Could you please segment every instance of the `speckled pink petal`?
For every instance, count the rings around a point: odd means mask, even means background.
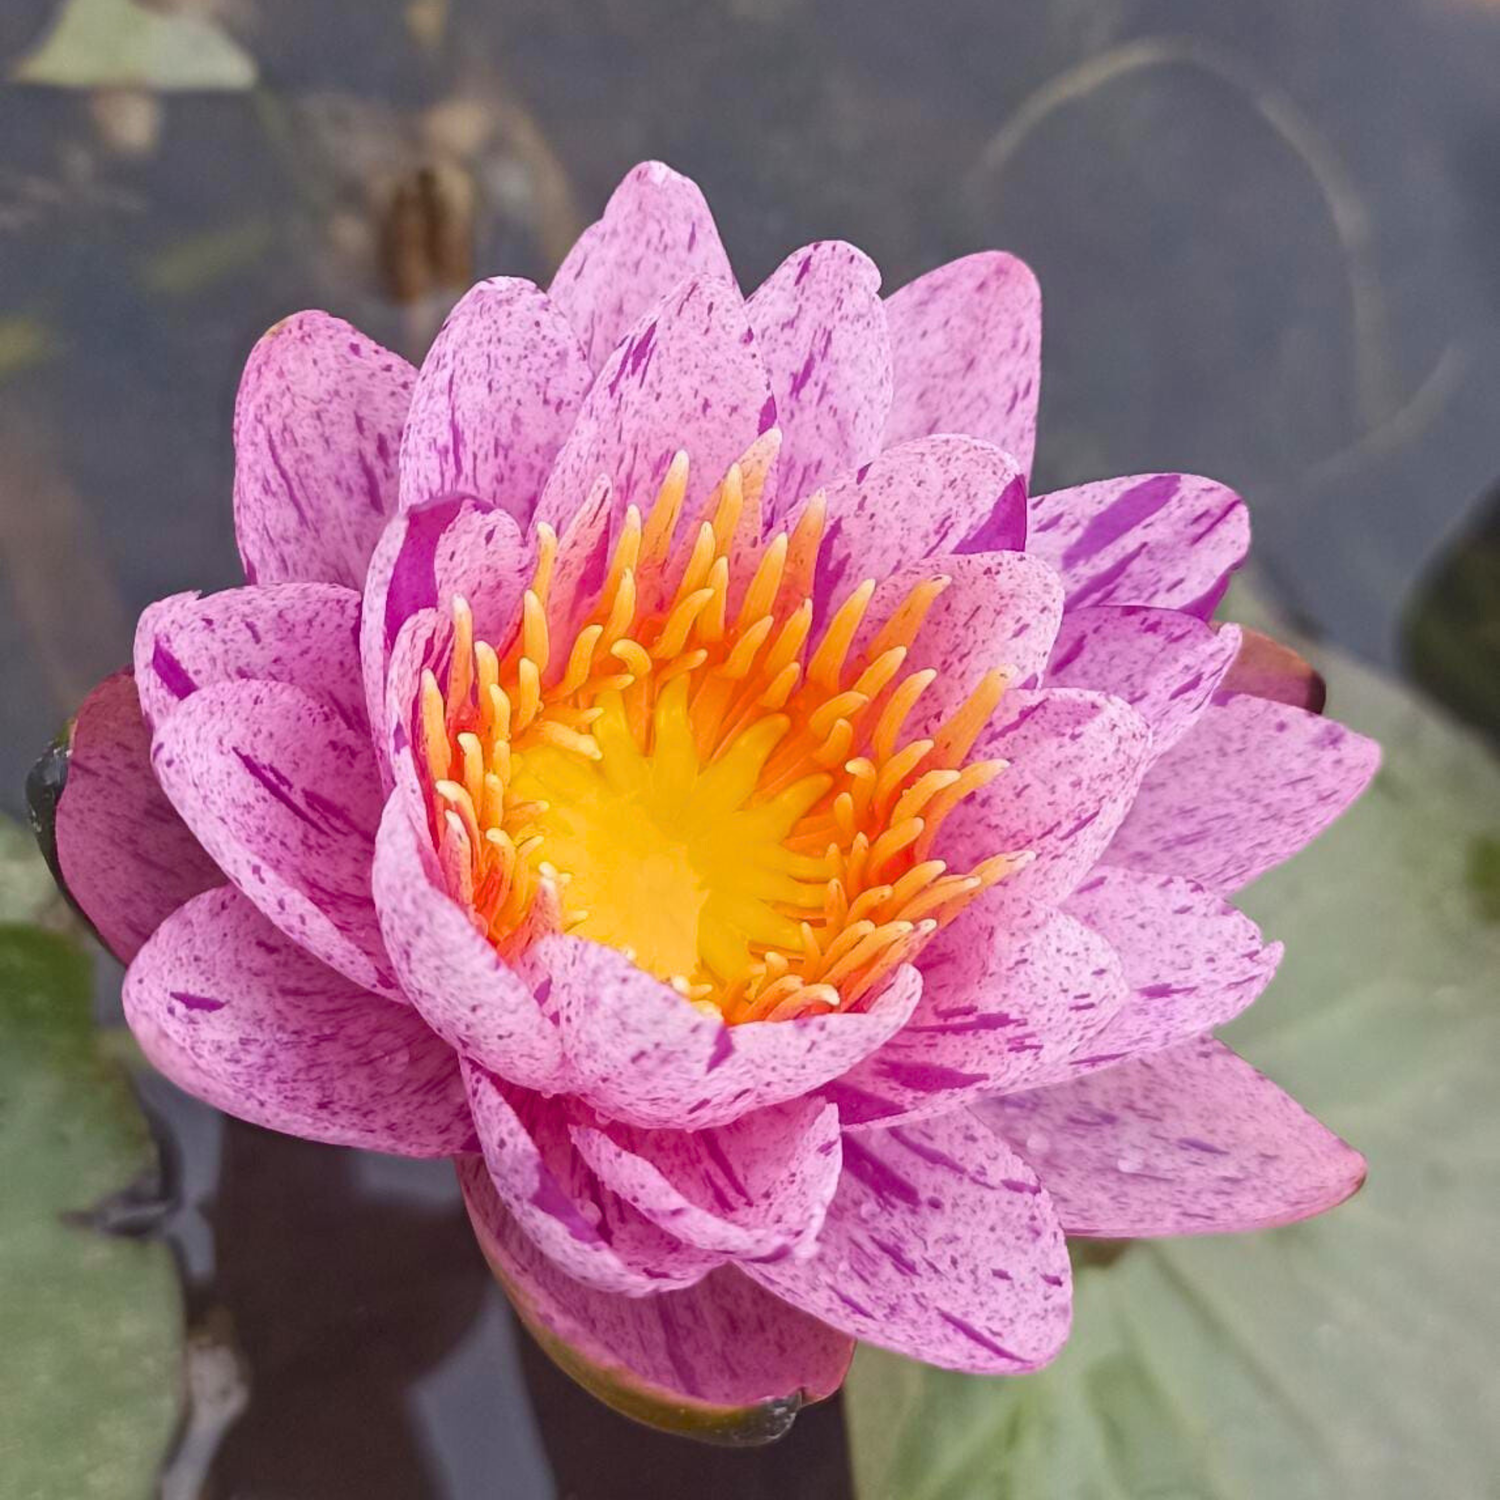
[[[1118,955],[1130,990],[1129,999],[1074,1059],[1080,1066],[1104,1066],[1136,1053],[1156,1051],[1224,1024],[1256,999],[1273,977],[1282,953],[1281,944],[1264,945],[1256,925],[1213,893],[1187,879],[1098,865],[1068,900],[1067,910],[1107,940]]]
[[[776,471],[774,503],[766,510],[772,524],[802,498],[839,473],[866,464],[879,453],[890,405],[892,385],[890,346],[884,309],[879,296],[880,272],[873,262],[854,246],[838,241],[825,241],[803,247],[789,256],[747,301],[747,310],[774,397],[783,440]]]
[[[305,312],[281,321],[264,336],[251,353],[242,378],[234,418],[235,465],[234,512],[239,548],[248,582],[325,581],[360,589],[369,558],[386,520],[396,510],[398,453],[416,372],[406,362],[339,319],[322,312]]]
[[[159,924],[177,907],[201,892],[224,883],[225,877],[183,822],[156,781],[150,762],[150,732],[144,721],[132,674],[124,671],[105,680],[84,701],[73,724],[67,780],[56,814],[55,831],[58,859],[68,892],[83,910],[111,952],[128,963]]]
[[[1064,576],[1070,609],[1087,605],[1144,605],[1187,611],[1207,620],[1221,599],[1230,573],[1242,564],[1249,547],[1249,516],[1236,493],[1215,481],[1191,475],[1164,473],[1103,480],[1031,498],[1028,549],[1052,562]]]
[[[733,281],[733,274],[707,203],[697,185],[658,161],[647,161],[628,172],[612,195],[601,219],[584,231],[559,268],[549,288],[550,299],[574,327],[592,368],[599,371],[631,326],[681,281],[692,276]]]
[[[810,1254],[841,1173],[839,1110],[813,1097],[749,1114],[723,1127],[698,1131],[640,1131],[618,1126],[573,1126],[573,1141],[600,1181],[665,1230],[690,1244],[742,1259],[773,1260]]]
[[[758,1288],[730,1266],[714,1272],[692,1288],[637,1299],[600,1292],[566,1276],[519,1228],[500,1200],[482,1161],[471,1157],[458,1162],[460,1182],[481,1249],[522,1320],[547,1354],[569,1375],[616,1410],[657,1427],[725,1442],[765,1442],[786,1431],[801,1406],[830,1396],[841,1384],[854,1348],[852,1341]]]
[[[418,375],[401,449],[400,508],[457,492],[474,495],[503,509],[524,523],[530,516],[548,473],[577,415],[593,377],[573,328],[539,288],[522,279],[499,277],[479,283],[462,298],[444,323]]]
[[[123,985],[126,1018],[152,1064],[188,1092],[241,1119],[310,1139],[410,1156],[439,1157],[476,1148],[456,1058],[410,1008],[369,993],[315,959],[274,927],[239,891],[224,887],[198,896],[169,917],[132,963]]]
[[[1071,1274],[1067,1250],[1052,1204],[1029,1167],[995,1140],[966,1110],[942,1118],[845,1138],[843,1176],[815,1255],[807,1261],[745,1266],[745,1274],[806,1312],[853,1336],[941,1367],[982,1373],[1016,1373],[1037,1368],[1055,1356],[1067,1337],[1071,1312]]]
[[[992,445],[965,436],[941,435],[890,448],[866,467],[840,475],[826,487],[828,527],[818,563],[814,600],[822,614],[865,579],[879,580],[933,554],[1019,550],[1025,546],[1025,483],[1012,457]]]
[[[335,710],[351,731],[369,733],[359,667],[360,595],[349,588],[328,583],[289,583],[233,589],[204,598],[196,593],[179,594],[150,605],[141,616],[135,636],[135,677],[147,722],[156,727],[184,699],[219,682],[250,679],[284,682],[300,687]]]
[[[1136,795],[1150,747],[1149,731],[1138,714],[1118,698],[1071,689],[1008,692],[970,756],[1008,760],[1008,768],[950,813],[934,849],[953,868],[971,868],[994,854],[1027,854],[1030,862],[1008,874],[998,888],[1003,897],[1027,898],[1045,903],[1060,901],[1073,890],[1109,844]]]
[[[917,971],[904,966],[866,1012],[729,1026],[696,1010],[665,984],[635,967],[617,950],[580,939],[556,936],[542,939],[527,956],[539,974],[538,997],[559,1021],[577,1095],[603,1114],[623,1123],[652,1128],[703,1129],[805,1094],[843,1073],[886,1041],[907,1021],[921,990]]]
[[[479,1141],[497,1192],[522,1231],[565,1273],[601,1291],[637,1296],[693,1284],[723,1259],[688,1246],[644,1218],[625,1201],[602,1187],[570,1140],[567,1102],[514,1088],[466,1060],[463,1071]]]
[[[991,1099],[975,1107],[975,1114],[1035,1167],[1069,1234],[1111,1238],[1255,1230],[1300,1220],[1338,1205],[1359,1188],[1365,1176],[1365,1160],[1271,1082],[1212,1038],[1200,1038],[1051,1088]]]
[[[1246,694],[1288,704],[1321,715],[1326,704],[1327,688],[1322,675],[1295,650],[1257,631],[1241,627],[1239,652],[1222,684],[1225,691]]]
[[[221,683],[187,698],[156,732],[151,758],[159,781],[186,823],[233,882],[290,938],[361,986],[395,997],[400,993],[382,943],[370,889],[370,871],[382,800],[369,739],[351,731],[333,711],[293,685],[267,682]]]
[[[1130,704],[1151,727],[1153,760],[1177,742],[1208,705],[1239,651],[1240,636],[1237,627],[1225,626],[1217,631],[1190,613],[1144,607],[1100,605],[1067,610],[1047,672],[1048,684],[1108,692]]]
[[[1120,963],[1106,940],[1070,916],[1046,910],[1019,911],[992,889],[935,937],[917,961],[923,975],[923,996],[908,1025],[879,1051],[827,1089],[847,1126],[884,1125],[945,1113],[986,1092],[1032,1086],[1038,1078],[1058,1076],[1070,1057],[1116,1013],[1128,994]]]
[[[1184,875],[1215,891],[1235,891],[1298,851],[1331,824],[1362,791],[1378,768],[1379,746],[1343,726],[1287,705],[1245,695],[1227,694],[1218,697],[1185,738],[1153,766],[1111,848],[1109,862],[1156,873]]]
[[[545,487],[536,514],[560,532],[574,512],[585,503],[602,475],[610,481],[616,515],[631,503],[648,510],[675,452],[687,451],[691,467],[684,515],[694,521],[732,463],[739,459],[758,436],[776,423],[776,410],[742,300],[731,282],[699,279],[680,285],[631,327],[628,337],[605,363]]]
[[[439,1035],[466,1056],[504,1078],[533,1089],[559,1086],[562,1075],[562,1048],[557,1028],[543,1015],[528,986],[498,955],[495,949],[441,887],[429,843],[414,828],[402,799],[394,795],[386,805],[376,842],[372,886],[385,947],[405,995]]]
[[[894,396],[885,440],[888,446],[935,433],[968,433],[1011,452],[1023,473],[1029,473],[1034,449],[1040,377],[1041,295],[1034,275],[1022,261],[1001,252],[983,252],[950,262],[906,285],[886,300],[894,370]]]

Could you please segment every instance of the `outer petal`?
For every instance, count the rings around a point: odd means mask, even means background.
[[[603,1291],[638,1296],[695,1283],[721,1259],[690,1248],[639,1215],[627,1202],[602,1189],[570,1141],[564,1103],[506,1087],[490,1074],[466,1061],[463,1067],[474,1123],[495,1189],[520,1228],[563,1272]]]
[[[606,362],[545,487],[536,515],[560,531],[586,501],[602,474],[610,481],[617,513],[630,503],[648,508],[676,451],[686,450],[692,463],[684,515],[695,518],[732,463],[776,420],[776,410],[742,300],[731,282],[698,279],[677,287],[641,319]]]
[[[371,552],[397,500],[397,458],[416,372],[403,359],[378,345],[341,320],[321,312],[306,312],[277,323],[253,349],[242,379],[234,417],[236,468],[234,499],[236,534],[249,583],[322,580],[360,589]]]
[[[351,731],[368,733],[369,725],[359,675],[360,595],[338,584],[290,583],[228,590],[205,599],[196,593],[179,594],[150,605],[140,618],[135,637],[136,680],[147,722],[157,727],[179,703],[197,691],[221,682],[251,678],[293,684],[333,708]]]
[[[649,161],[636,166],[615,189],[600,220],[586,229],[557,271],[549,289],[550,299],[574,327],[592,369],[599,370],[630,327],[677,284],[690,276],[733,281],[733,273],[705,199],[696,185],[660,162]]]
[[[746,1274],[800,1308],[854,1336],[946,1368],[988,1373],[1014,1373],[1039,1367],[1055,1356],[1068,1335],[1072,1278],[1063,1234],[1048,1197],[1024,1161],[996,1144],[977,1120],[961,1111],[937,1120],[846,1139],[843,1176],[814,1259],[745,1267]]]
[[[1225,690],[1283,702],[1316,714],[1322,714],[1328,691],[1323,677],[1295,650],[1253,629],[1240,628],[1240,650],[1222,684]]]
[[[1203,1037],[1052,1088],[987,1100],[975,1113],[1036,1166],[1068,1233],[1111,1238],[1169,1234],[1244,1231],[1290,1223],[1331,1208],[1359,1189],[1366,1171],[1363,1158],[1304,1111],[1298,1104],[1219,1042]]]
[[[697,1011],[666,985],[639,970],[614,949],[575,938],[549,936],[534,946],[527,960],[546,976],[537,993],[558,1018],[578,1096],[619,1122],[651,1128],[704,1129],[809,1092],[846,1071],[892,1036],[908,1019],[921,991],[917,971],[904,967],[866,1013],[837,1014],[779,1022],[752,1022],[730,1027]]]
[[[1150,746],[1149,730],[1136,712],[1118,699],[1072,689],[1009,692],[972,752],[974,758],[1000,757],[1010,763],[1005,771],[954,810],[943,827],[935,852],[954,868],[971,868],[996,853],[1026,852],[1033,858],[996,887],[1003,895],[1048,903],[1065,898],[1092,867],[1119,827],[1141,782]]]
[[[1221,695],[1182,741],[1154,765],[1109,853],[1110,862],[1145,871],[1184,875],[1215,891],[1234,891],[1301,849],[1343,812],[1370,781],[1379,763],[1379,746],[1343,726],[1284,704],[1242,695]]]
[[[783,436],[777,472],[777,505],[768,519],[772,520],[834,475],[869,462],[880,452],[892,391],[891,354],[877,266],[859,250],[844,242],[826,241],[806,246],[787,258],[747,301],[747,311],[770,383]]]
[[[467,1057],[507,1079],[536,1090],[558,1085],[564,1058],[558,1029],[543,1014],[528,985],[508,966],[441,887],[429,846],[413,827],[400,798],[393,796],[386,805],[376,842],[373,870],[373,892],[386,948],[405,995],[437,1033]]]
[[[1014,460],[995,446],[968,437],[944,435],[921,439],[888,450],[866,467],[842,475],[827,487],[828,531],[819,557],[815,599],[822,612],[865,579],[881,580],[905,566],[936,553],[1017,550],[1025,546],[1025,482]]]
[[[474,1137],[455,1057],[410,1009],[373,995],[318,962],[270,924],[239,892],[228,887],[199,895],[167,919],[129,968],[123,989],[127,1019],[150,1060],[180,1087],[229,1113],[267,1127],[317,1140],[405,1155],[435,1157],[473,1149]]]
[[[55,827],[58,860],[68,892],[88,916],[109,950],[128,963],[159,924],[187,899],[224,882],[225,877],[185,825],[157,783],[150,764],[150,738],[131,673],[123,672],[104,680],[83,703],[73,725],[66,783],[57,809]]]
[[[1240,643],[1239,628],[1227,625],[1216,631],[1193,615],[1177,611],[1140,607],[1105,605],[1070,609],[1064,619],[1046,676],[1050,684],[1109,692],[1129,703],[1151,728],[1153,759],[1175,744],[1204,711],[1236,657]]]
[[[1119,956],[1131,993],[1128,1001],[1075,1059],[1081,1065],[1105,1065],[1131,1054],[1160,1050],[1224,1024],[1256,999],[1273,977],[1282,953],[1281,944],[1264,945],[1256,925],[1211,892],[1189,880],[1098,865],[1067,902],[1067,910],[1107,940]]]
[[[532,512],[546,477],[578,413],[593,377],[575,332],[545,294],[528,281],[496,277],[473,287],[451,312],[420,370],[401,447],[400,508],[456,492],[478,496],[525,522]]]
[[[1125,1001],[1128,989],[1119,962],[1106,941],[1079,921],[1057,912],[1036,912],[1019,924],[1015,907],[993,890],[935,937],[918,961],[924,978],[923,997],[907,1026],[880,1050],[828,1089],[846,1125],[886,1124],[945,1113],[986,1092],[1024,1088],[1064,1072],[1070,1057],[1105,1026]]]
[[[1026,264],[1006,253],[984,252],[950,262],[906,285],[886,301],[896,382],[886,440],[889,445],[939,432],[966,433],[996,444],[1013,454],[1023,473],[1029,473],[1034,449],[1040,376],[1041,298],[1036,279]]]
[[[1032,498],[1028,548],[1052,562],[1064,576],[1070,608],[1100,604],[1146,605],[1187,611],[1207,620],[1223,595],[1229,574],[1243,562],[1249,543],[1249,516],[1239,496],[1219,483],[1195,476],[1166,473],[1104,480]]]
[[[839,1110],[810,1097],[750,1114],[720,1128],[693,1132],[633,1131],[623,1127],[574,1127],[572,1139],[602,1182],[663,1228],[687,1243],[743,1259],[774,1259],[811,1253],[841,1171]]]
[[[234,883],[288,936],[359,985],[396,997],[400,994],[383,948],[370,891],[370,871],[382,802],[368,738],[351,733],[334,712],[290,684],[230,681],[192,695],[157,730],[151,757],[158,779],[185,821]]]
[[[559,1366],[612,1408],[656,1427],[730,1444],[766,1443],[785,1432],[803,1405],[829,1396],[840,1386],[853,1350],[853,1341],[760,1290],[731,1267],[718,1270],[694,1287],[646,1298],[627,1298],[590,1289],[563,1274],[519,1229],[500,1201],[482,1162],[471,1158],[458,1163],[460,1182],[481,1249],[524,1323]]]

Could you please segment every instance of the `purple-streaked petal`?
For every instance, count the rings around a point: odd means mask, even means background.
[[[1291,856],[1331,824],[1363,790],[1379,765],[1379,746],[1343,726],[1288,705],[1246,695],[1223,694],[1203,714],[1190,732],[1153,766],[1111,848],[1108,862],[1144,871],[1183,875],[1215,891],[1233,892]]]
[[[920,975],[908,966],[901,969],[867,1011],[729,1026],[696,1010],[667,985],[635,967],[617,950],[574,937],[544,937],[528,954],[527,965],[546,977],[538,982],[538,996],[559,1022],[576,1094],[604,1114],[623,1123],[651,1128],[703,1129],[805,1094],[843,1073],[890,1038],[910,1016],[920,993]]]
[[[746,1266],[744,1273],[806,1312],[853,1336],[941,1367],[984,1373],[1016,1373],[1037,1368],[1055,1356],[1069,1333],[1072,1279],[1066,1246],[1052,1204],[1025,1162],[998,1144],[980,1122],[962,1110],[938,1119],[845,1138],[843,1175],[813,1259]]]
[[[1240,649],[1238,627],[1226,626],[1216,631],[1191,613],[1143,607],[1099,605],[1067,610],[1047,671],[1048,684],[1108,692],[1130,704],[1151,728],[1153,760],[1177,742],[1207,707]]]
[[[1300,1220],[1341,1203],[1362,1185],[1364,1159],[1276,1086],[1212,1038],[1199,1038],[1054,1087],[986,1100],[973,1112],[1035,1167],[1069,1234],[1111,1238],[1255,1230]]]
[[[1319,715],[1326,705],[1327,687],[1322,675],[1294,649],[1258,631],[1240,626],[1240,649],[1223,683],[1224,690],[1282,702]]]
[[[555,459],[573,424],[593,377],[573,328],[537,287],[521,279],[499,277],[479,283],[453,309],[424,361],[414,389],[400,456],[400,502],[402,510],[456,492],[477,496],[526,522]]]
[[[1191,475],[1164,473],[1103,480],[1031,498],[1028,548],[1053,564],[1064,577],[1070,608],[1092,605],[1143,605],[1186,611],[1207,620],[1222,597],[1230,573],[1242,563],[1249,547],[1249,518],[1244,504],[1234,492],[1214,481]]]
[[[353,732],[369,733],[359,665],[360,595],[337,584],[304,582],[235,588],[206,598],[187,592],[153,603],[141,616],[135,636],[135,678],[147,722],[156,727],[188,696],[221,681],[264,680],[293,684],[332,707]]]
[[[129,962],[150,935],[170,913],[193,896],[224,883],[225,878],[165,796],[150,766],[150,732],[144,721],[132,673],[122,672],[103,681],[84,701],[73,724],[66,784],[56,812],[55,833],[59,864],[68,892],[92,922],[106,946],[123,962]]]
[[[689,1247],[647,1220],[622,1199],[602,1188],[569,1139],[567,1103],[505,1085],[491,1074],[465,1060],[463,1070],[477,1135],[496,1191],[522,1231],[566,1274],[602,1291],[637,1296],[694,1284],[722,1259]]]
[[[879,296],[880,274],[873,262],[855,247],[836,240],[806,245],[785,260],[747,301],[747,311],[768,377],[783,437],[777,466],[775,504],[766,518],[771,522],[836,474],[869,463],[881,449],[892,389],[890,346],[884,310]]]
[[[603,1183],[663,1229],[690,1244],[741,1259],[773,1259],[810,1254],[840,1177],[840,1112],[831,1104],[807,1098],[746,1115],[726,1126],[700,1131],[638,1131],[619,1126],[574,1126],[573,1137],[579,1151]]]
[[[923,974],[923,996],[908,1025],[879,1051],[827,1089],[847,1126],[891,1124],[945,1113],[985,1093],[1033,1086],[1039,1079],[1061,1076],[1069,1059],[1108,1023],[1126,1000],[1127,987],[1119,961],[1104,938],[1067,914],[1042,910],[1021,914],[993,888],[935,937],[917,961]]]
[[[334,711],[294,686],[268,682],[227,682],[201,691],[183,702],[157,731],[152,750],[153,768],[173,805],[229,878],[289,937],[360,986],[391,996],[401,995],[382,944],[370,888],[370,875],[382,799],[369,738],[351,732]]]
[[[309,1139],[409,1156],[439,1157],[476,1148],[456,1057],[410,1009],[366,991],[312,957],[276,929],[237,889],[224,888],[200,894],[168,918],[132,963],[124,983],[124,1005],[129,1024],[153,1064],[186,1091],[241,1119]]]
[[[686,450],[691,464],[684,515],[693,522],[729,468],[776,419],[775,407],[742,300],[731,282],[699,279],[680,285],[632,326],[627,338],[606,362],[544,488],[536,516],[560,531],[586,501],[602,475],[611,482],[615,515],[632,503],[647,511],[677,450]]]
[[[405,995],[437,1033],[467,1057],[504,1078],[533,1089],[558,1086],[564,1058],[558,1030],[543,1014],[526,982],[500,958],[494,947],[442,888],[429,843],[413,826],[402,799],[394,795],[386,805],[376,842],[372,887],[386,949]]]
[[[560,266],[549,288],[550,300],[574,327],[592,370],[600,370],[632,325],[680,282],[692,276],[733,281],[733,274],[707,203],[697,185],[660,162],[647,161],[632,169],[615,189],[600,220],[586,229]]]
[[[250,354],[241,383],[234,418],[236,465],[234,500],[236,534],[248,582],[327,581],[360,590],[372,550],[397,502],[399,449],[416,373],[406,362],[339,319],[322,312],[305,312],[284,320],[269,331]]]
[[[594,1290],[564,1275],[518,1227],[501,1202],[482,1161],[469,1157],[457,1165],[470,1217],[483,1253],[520,1317],[547,1354],[576,1381],[617,1411],[658,1428],[735,1444],[769,1441],[785,1432],[802,1406],[832,1395],[843,1381],[854,1342],[757,1287],[730,1266],[719,1269],[691,1288],[635,1299]]]
[[[949,814],[934,849],[953,869],[970,869],[994,854],[1028,853],[1031,861],[1005,877],[998,889],[1004,897],[1029,898],[1047,904],[1064,899],[1088,872],[1120,826],[1141,782],[1150,746],[1150,734],[1139,714],[1117,698],[1071,689],[1008,692],[972,752],[972,758],[1002,758],[1008,767]]]

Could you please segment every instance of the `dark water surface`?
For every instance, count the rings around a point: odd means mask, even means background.
[[[172,97],[159,109],[71,92],[0,87],[0,781],[15,812],[27,764],[96,678],[126,662],[135,614],[164,593],[234,585],[229,421],[239,364],[258,333],[292,309],[321,304],[418,358],[460,282],[499,271],[544,277],[625,168],[659,155],[702,182],[747,286],[803,241],[837,235],[868,248],[894,286],[945,258],[995,244],[1028,257],[1047,296],[1046,358],[1038,486],[1153,468],[1197,469],[1237,485],[1251,501],[1262,581],[1296,617],[1370,660],[1392,663],[1410,592],[1500,472],[1500,4],[1492,0],[1280,0],[1206,6],[1198,0],[829,0],[418,0],[225,0],[219,10],[262,70],[253,93]],[[576,1391],[514,1328],[473,1247],[447,1170],[335,1152],[222,1120],[156,1082],[149,1090],[169,1147],[166,1221],[188,1278],[194,1414],[164,1487],[169,1500],[422,1500],[426,1497],[819,1497],[848,1494],[838,1407],[809,1412],[781,1446],[754,1455],[701,1449],[631,1428]],[[52,12],[51,0],[7,0],[0,12],[0,65],[20,55]]]

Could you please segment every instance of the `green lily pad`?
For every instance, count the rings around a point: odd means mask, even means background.
[[[160,91],[216,91],[248,89],[257,81],[255,59],[209,18],[189,13],[145,8],[134,0],[63,0],[52,26],[39,45],[16,64],[11,75],[18,82],[78,89],[127,88]]]
[[[1077,1298],[1073,1338],[1053,1367],[1028,1378],[989,1381],[929,1369],[862,1348],[845,1397],[860,1500],[1202,1500],[1209,1497],[1387,1500],[1492,1495],[1500,1458],[1492,1369],[1500,1334],[1500,1287],[1492,1262],[1500,1226],[1500,932],[1489,851],[1500,834],[1500,769],[1478,741],[1407,692],[1344,661],[1327,663],[1331,713],[1384,743],[1385,765],[1364,800],[1312,848],[1244,893],[1243,907],[1288,948],[1281,972],[1268,993],[1225,1033],[1228,1040],[1367,1154],[1371,1173],[1362,1194],[1324,1219],[1256,1236],[1146,1241],[1123,1248],[1076,1244]]]

